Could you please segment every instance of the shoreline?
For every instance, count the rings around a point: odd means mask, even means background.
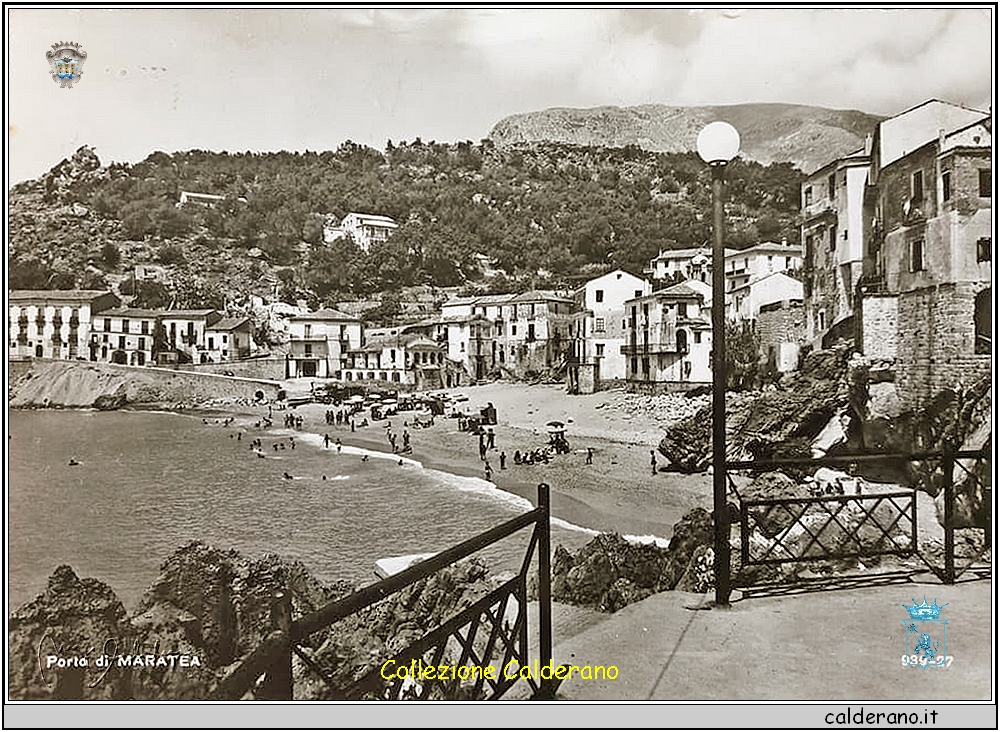
[[[498,408],[497,446],[486,455],[493,469],[490,482],[498,489],[536,504],[539,483],[550,485],[552,516],[587,532],[614,532],[635,541],[667,543],[678,520],[694,507],[711,508],[711,475],[650,472],[649,453],[659,442],[662,420],[640,419],[647,415],[627,409],[637,396],[607,391],[582,397],[567,395],[559,386],[497,383],[444,391],[471,395],[460,407],[472,412],[489,400]],[[434,427],[410,430],[412,452],[399,457],[417,461],[425,468],[463,477],[485,480],[484,464],[479,459],[477,437],[458,431],[456,419],[438,415]],[[313,402],[273,411],[269,430],[290,434],[311,433],[318,439],[320,452],[324,434],[330,434],[331,444],[339,437],[345,446],[387,454],[393,453],[384,432],[388,422],[401,441],[403,422],[411,418],[406,412],[351,432],[349,426],[327,425],[323,414],[334,406]],[[233,427],[255,434],[254,422],[267,415],[267,406],[213,401],[206,403],[153,402],[127,405],[121,411],[175,413],[191,417],[218,420],[234,417]],[[548,464],[513,465],[513,451],[538,448],[548,442],[543,424],[552,419],[566,421],[571,454],[554,456]],[[290,413],[304,418],[301,430],[283,427],[280,419]],[[499,452],[507,452],[506,470],[499,469]],[[586,448],[593,449],[593,464],[586,464]]]

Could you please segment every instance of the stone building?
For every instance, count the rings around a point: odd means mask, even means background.
[[[990,372],[992,332],[992,143],[990,115],[934,100],[881,123],[875,131],[865,208],[872,221],[872,233],[866,253],[865,274],[860,287],[862,314],[858,339],[867,354],[896,359],[896,386],[903,400],[918,407],[941,389],[961,387]]]
[[[805,249],[804,266],[805,339],[820,348],[827,333],[854,335],[855,290],[862,275],[866,221],[864,211],[864,194],[870,166],[870,141],[866,147],[826,165],[809,176],[802,185],[802,213],[801,236]]]
[[[592,393],[608,382],[625,380],[626,374],[626,360],[620,349],[626,342],[628,332],[625,301],[650,294],[652,288],[648,281],[619,269],[588,281],[574,293],[575,310],[572,327],[572,340],[567,373],[567,386],[570,393]]]
[[[90,337],[94,315],[120,305],[119,298],[109,291],[89,290],[13,290],[8,293],[8,351],[10,357],[39,357],[61,359],[80,359],[95,360]]]

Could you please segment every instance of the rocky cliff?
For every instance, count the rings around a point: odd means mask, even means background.
[[[835,110],[819,107],[785,104],[743,104],[723,106],[683,107],[660,105],[625,107],[606,106],[588,109],[557,108],[508,116],[498,122],[488,136],[497,145],[542,141],[562,142],[580,145],[618,147],[630,145],[657,152],[685,152],[694,150],[698,132],[709,122],[721,119],[733,124],[741,134],[743,156],[761,163],[791,162],[808,174],[834,159],[861,148],[867,135],[882,118],[854,110]]]

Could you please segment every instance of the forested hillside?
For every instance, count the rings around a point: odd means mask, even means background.
[[[387,145],[383,152],[345,141],[336,151],[296,153],[155,152],[139,164],[101,166],[95,151],[84,147],[40,179],[19,184],[10,192],[9,285],[13,288],[53,288],[119,286],[126,296],[137,289],[127,277],[135,264],[163,264],[171,274],[170,285],[142,285],[134,305],[216,306],[242,302],[249,294],[308,299],[313,306],[347,297],[365,296],[415,284],[493,289],[565,285],[579,276],[621,266],[639,273],[660,249],[697,246],[710,241],[710,173],[695,154],[651,153],[635,147],[604,148],[538,143],[499,148],[489,142],[425,143],[418,140]],[[796,220],[802,174],[789,163],[769,165],[736,161],[730,166],[729,245],[740,247],[764,240],[799,241]],[[321,225],[329,213],[339,218],[352,211],[389,215],[401,225],[389,241],[363,254],[350,239],[324,244]],[[216,208],[176,205],[182,190],[226,196]],[[475,254],[483,254],[508,275],[485,281]]]

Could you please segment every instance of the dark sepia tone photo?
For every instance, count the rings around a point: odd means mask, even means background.
[[[989,707],[932,705],[995,700],[992,532],[994,6],[950,8],[261,8],[53,9],[7,6],[7,35],[7,701],[345,701],[382,715],[392,701],[560,701],[551,723],[584,725],[602,710],[572,702],[679,702],[673,725],[982,725]],[[831,702],[814,707],[724,706],[715,702]],[[553,706],[502,704],[500,715]],[[441,726],[467,705],[438,708]],[[50,704],[19,705],[17,713],[42,713]]]

